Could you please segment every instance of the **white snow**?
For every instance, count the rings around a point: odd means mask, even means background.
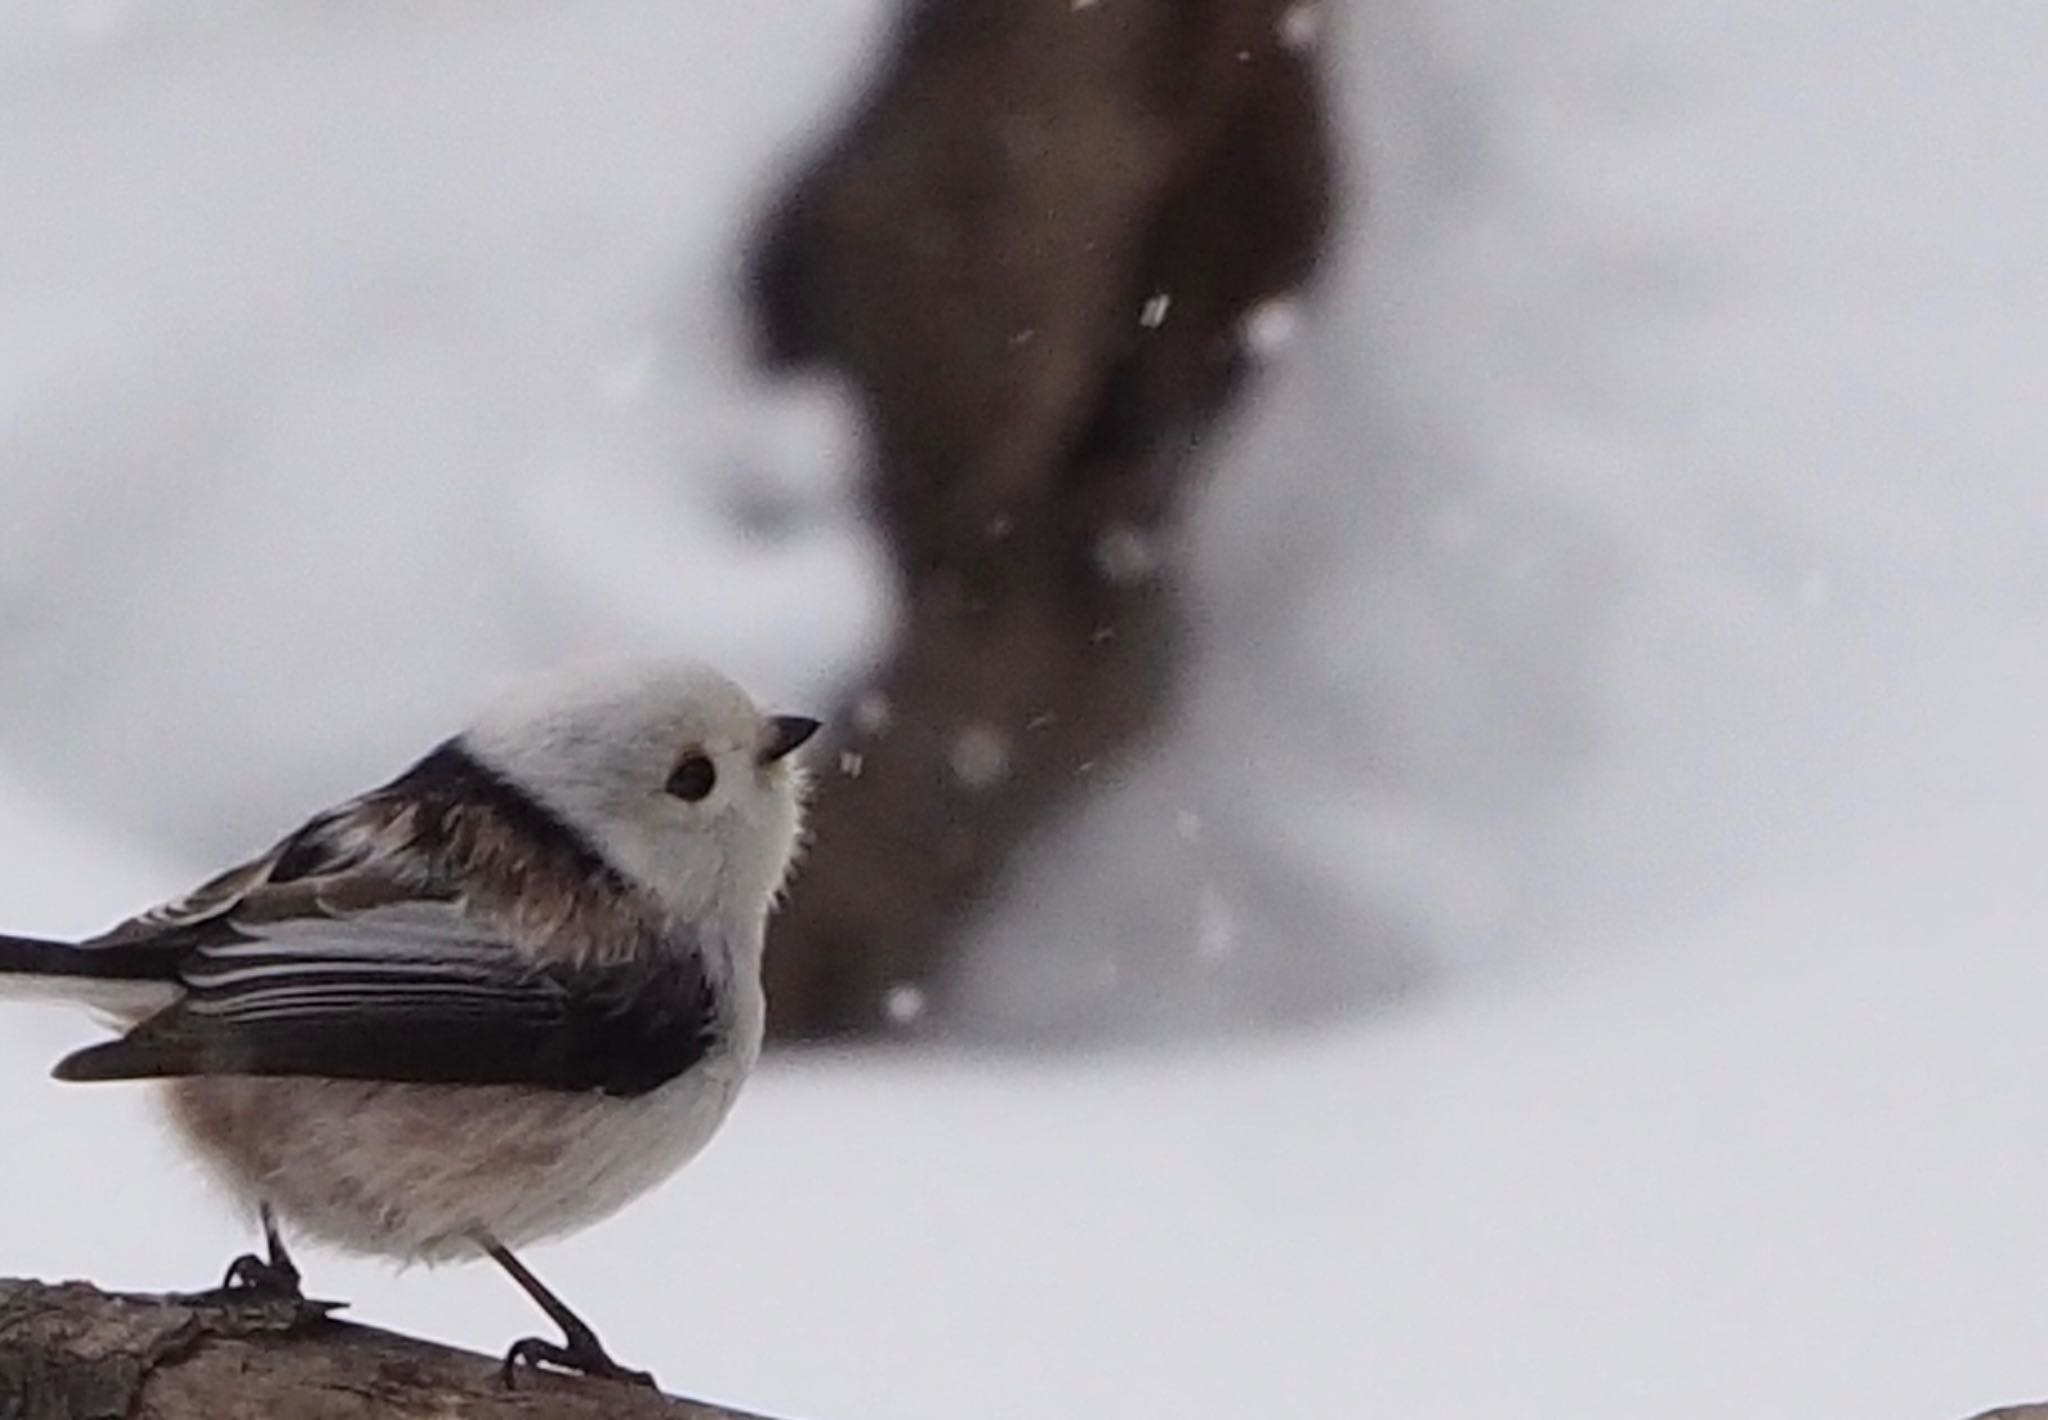
[[[2048,989],[2048,400],[2048,8],[1621,4],[1590,0],[1368,0],[1320,13],[1343,124],[1367,155],[1368,216],[1273,353],[1258,411],[1226,442],[1193,545],[1202,661],[1180,731],[1145,764],[1092,770],[1109,797],[1038,854],[984,945],[965,1006],[978,1035],[1107,1042],[1075,1052],[818,1058],[768,1068],[708,1155],[650,1201],[532,1260],[634,1364],[753,1411],[841,1420],[1080,1415],[1949,1417],[2048,1392],[2048,1035],[2037,1024]],[[80,933],[162,894],[426,745],[493,680],[575,648],[682,640],[781,694],[818,687],[862,662],[888,611],[846,492],[860,437],[827,385],[761,386],[745,373],[724,277],[770,159],[845,99],[883,14],[878,4],[450,3],[20,3],[0,19],[0,914],[7,929]],[[151,1123],[143,1089],[56,1087],[40,1071],[95,1028],[60,1009],[0,1013],[0,1116],[17,1145],[0,1188],[0,1271],[198,1286],[248,1240]],[[488,1270],[405,1274],[314,1253],[308,1271],[367,1319],[496,1348],[538,1319]]]
[[[485,689],[565,657],[679,647],[722,664],[769,696],[813,699],[864,662],[887,623],[887,594],[850,495],[862,441],[848,403],[827,384],[755,378],[734,288],[743,241],[790,155],[849,100],[885,11],[879,0],[821,0],[798,7],[622,0],[573,9],[534,3],[217,4],[93,7],[96,44],[76,41],[74,4],[22,4],[0,27],[0,440],[1,754],[51,795],[107,820],[141,826],[203,862],[255,847],[313,804],[385,773],[472,711]]]

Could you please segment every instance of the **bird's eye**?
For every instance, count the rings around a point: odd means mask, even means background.
[[[716,769],[710,758],[700,752],[693,752],[685,756],[670,775],[665,786],[668,793],[688,802],[702,801],[716,785]]]

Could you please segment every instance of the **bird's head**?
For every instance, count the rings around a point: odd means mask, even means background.
[[[577,830],[620,876],[653,894],[672,915],[701,929],[755,930],[785,880],[800,839],[804,776],[790,755],[818,729],[817,720],[764,713],[742,689],[715,671],[694,663],[657,663],[572,673],[523,691],[494,708],[461,737],[469,751]]]

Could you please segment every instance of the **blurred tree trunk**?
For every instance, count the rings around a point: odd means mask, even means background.
[[[78,1281],[61,1285],[0,1278],[0,1420],[387,1420],[540,1416],[561,1420],[751,1420],[742,1414],[614,1382],[522,1371],[511,1391],[500,1382],[500,1360],[326,1318],[323,1303],[108,1294]]]
[[[1280,0],[924,0],[905,18],[895,53],[860,111],[785,195],[760,238],[752,280],[771,362],[836,368],[859,390],[875,437],[870,506],[888,541],[905,619],[888,662],[850,700],[815,812],[815,845],[767,954],[772,1026],[785,1038],[870,1034],[925,1000],[943,1020],[948,951],[1022,840],[1158,726],[1178,670],[1177,535],[1197,446],[1248,365],[1247,318],[1308,278],[1331,207],[1331,159],[1307,49],[1316,11]]]

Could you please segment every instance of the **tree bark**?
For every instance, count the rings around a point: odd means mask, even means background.
[[[545,1415],[552,1420],[758,1420],[735,1412],[614,1382],[523,1371],[510,1391],[501,1383],[500,1360],[329,1318],[326,1303],[108,1294],[80,1281],[56,1285],[24,1280],[0,1280],[0,1420],[403,1420],[407,1417],[474,1420]]]
[[[814,814],[815,846],[773,934],[767,969],[773,1030],[796,1039],[868,1034],[906,1023],[892,1003],[925,1003],[922,1026],[944,1018],[949,947],[994,891],[1015,848],[1157,727],[1171,698],[1181,645],[1176,533],[1202,437],[1249,365],[1247,316],[1308,278],[1331,210],[1331,161],[1307,46],[1316,11],[1297,0],[923,0],[909,12],[894,56],[862,109],[784,196],[758,243],[752,285],[771,364],[836,368],[863,397],[876,449],[868,503],[886,538],[905,620],[886,664],[849,698],[837,747],[847,772],[827,774]]]

